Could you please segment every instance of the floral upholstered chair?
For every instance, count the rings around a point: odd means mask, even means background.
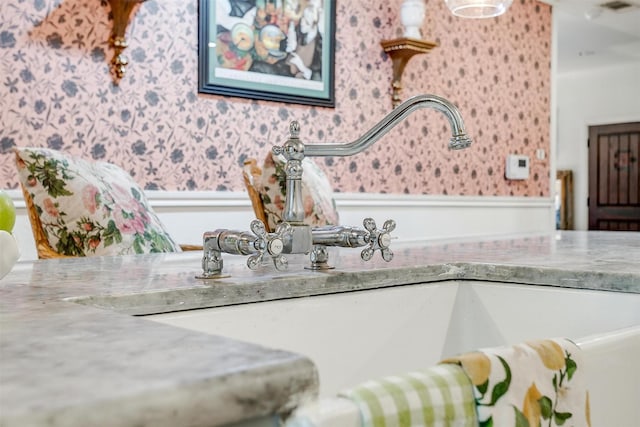
[[[256,217],[265,223],[269,231],[273,231],[278,223],[282,221],[282,213],[284,208],[286,175],[284,169],[285,161],[282,157],[269,153],[266,157],[262,168],[258,167],[256,159],[249,159],[245,161],[243,172],[244,181],[248,191]],[[333,197],[333,192],[329,180],[321,169],[309,158],[303,158],[302,193],[305,214],[304,223],[312,226],[333,225],[338,224],[339,217]]]
[[[149,204],[142,190],[126,171],[115,165],[104,162],[90,162],[52,149],[19,147],[15,149],[17,169],[30,220],[39,258],[47,258],[154,253],[159,252],[181,252],[181,246],[175,243]],[[199,249],[195,246],[184,249]]]

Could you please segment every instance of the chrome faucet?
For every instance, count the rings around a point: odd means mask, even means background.
[[[327,246],[356,247],[368,246],[361,252],[361,258],[366,261],[372,258],[376,250],[380,250],[383,259],[390,262],[394,253],[390,250],[391,232],[397,227],[394,220],[386,220],[381,230],[377,228],[375,221],[367,217],[363,222],[363,228],[344,226],[330,226],[312,227],[303,223],[304,215],[302,192],[302,161],[305,156],[350,156],[364,151],[415,110],[423,108],[432,108],[444,113],[450,123],[452,135],[448,145],[450,149],[460,149],[468,147],[472,140],[467,136],[462,118],[457,108],[446,99],[433,95],[420,95],[411,98],[401,104],[357,140],[349,143],[329,144],[305,144],[299,139],[300,125],[295,121],[290,124],[290,136],[282,146],[273,147],[273,154],[283,155],[286,160],[285,171],[286,175],[285,204],[281,222],[272,233],[267,232],[264,224],[258,220],[252,221],[250,228],[253,233],[221,229],[203,234],[203,247],[204,253],[202,262],[204,278],[219,277],[223,267],[222,252],[249,256],[247,264],[250,269],[256,269],[268,255],[278,270],[287,268],[286,254],[310,254],[311,265],[310,270],[329,270]]]

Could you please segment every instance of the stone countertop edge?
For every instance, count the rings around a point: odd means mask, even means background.
[[[300,404],[316,397],[319,389],[318,373],[314,363],[303,355],[218,336],[205,334],[114,312],[62,301],[54,301],[13,310],[0,300],[0,427],[49,426],[152,426],[159,427],[224,425],[248,419],[288,413]]]
[[[85,427],[143,426],[164,427],[186,426],[195,427],[221,426],[255,418],[290,413],[296,407],[317,397],[318,379],[315,365],[307,358],[293,356],[281,363],[240,372],[233,372],[221,377],[203,379],[199,381],[170,388],[151,391],[136,395],[124,395],[120,398],[111,400],[98,400],[88,404],[64,407],[46,411],[35,411],[25,414],[0,417],[0,427],[27,427],[31,426],[66,427],[74,426]]]
[[[404,267],[379,270],[348,271],[330,270],[326,272],[316,272],[304,277],[294,275],[274,281],[244,281],[239,287],[237,282],[211,281],[210,286],[175,289],[146,293],[115,295],[100,295],[67,298],[69,301],[136,316],[140,316],[195,309],[209,308],[240,304],[376,289],[393,286],[401,286],[457,280],[474,280],[527,285],[550,286],[575,289],[640,293],[640,274],[589,271],[579,271],[555,268],[483,263],[444,263],[417,267]]]

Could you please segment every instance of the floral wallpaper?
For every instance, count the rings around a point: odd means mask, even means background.
[[[301,123],[301,138],[308,143],[350,142],[365,132],[391,110],[391,61],[382,50],[379,41],[403,35],[398,13],[401,0],[336,0],[335,109],[199,94],[197,90],[198,0],[148,0],[139,6],[127,31],[130,65],[119,86],[113,84],[109,69],[110,8],[106,0],[8,0],[0,2],[0,188],[15,188],[19,185],[12,152],[14,146],[38,146],[62,150],[86,158],[110,161],[123,167],[146,189],[244,191],[240,167],[247,157],[264,158],[272,145],[279,145],[287,138],[288,123],[295,119]],[[440,112],[419,109],[366,152],[355,156],[317,159],[336,191],[421,194],[549,196],[549,160],[536,160],[537,148],[549,153],[551,8],[534,0],[516,0],[504,16],[483,20],[466,20],[452,16],[442,0],[426,0],[426,17],[422,28],[423,38],[439,45],[427,54],[414,56],[405,69],[402,98],[423,93],[439,94],[457,104],[475,143],[464,151],[449,151],[446,147],[450,132],[448,123]],[[510,181],[503,178],[506,154],[525,154],[531,158],[530,180]]]

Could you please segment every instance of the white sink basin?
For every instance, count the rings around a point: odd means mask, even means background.
[[[572,339],[582,347],[589,374],[593,425],[633,425],[640,417],[640,370],[636,368],[640,355],[640,294],[579,290],[545,286],[519,285],[473,281],[441,282],[264,302],[147,316],[151,320],[212,334],[220,335],[304,354],[315,362],[320,373],[320,397],[335,396],[337,391],[369,379],[428,367],[446,357],[480,348],[515,343],[537,338],[564,337]]]

